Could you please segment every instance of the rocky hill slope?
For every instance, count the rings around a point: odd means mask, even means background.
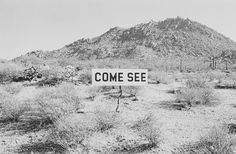
[[[229,54],[232,58],[236,53],[236,43],[228,38],[208,27],[192,20],[178,17],[176,18],[170,18],[160,22],[151,21],[148,23],[143,23],[127,29],[116,27],[97,37],[90,39],[80,39],[57,50],[51,51],[32,51],[23,56],[17,58],[15,59],[20,59],[24,57],[37,57],[41,59],[60,58],[65,58],[75,57],[79,59],[92,59],[115,58],[136,58],[140,59],[155,58],[161,56],[173,55],[176,56],[202,56],[223,55],[222,52]]]

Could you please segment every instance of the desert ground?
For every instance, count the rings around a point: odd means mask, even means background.
[[[236,153],[235,141],[236,119],[236,93],[235,89],[236,81],[236,74],[232,72],[224,72],[217,70],[212,70],[205,72],[151,72],[149,74],[149,85],[137,87],[122,86],[122,96],[119,97],[119,88],[106,86],[100,87],[84,82],[75,83],[69,80],[64,80],[58,83],[51,85],[52,80],[39,84],[44,80],[1,83],[0,90],[0,153],[4,154],[9,153],[96,153],[120,153],[165,154],[198,153],[225,154]],[[117,110],[117,102],[118,98],[120,103]],[[87,75],[90,71],[86,71]]]

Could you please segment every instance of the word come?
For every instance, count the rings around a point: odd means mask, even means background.
[[[148,75],[148,71],[145,69],[92,69],[92,84],[95,85],[99,86],[112,85],[116,86],[121,85],[126,86],[124,85],[131,86],[139,86],[146,85],[147,83]]]

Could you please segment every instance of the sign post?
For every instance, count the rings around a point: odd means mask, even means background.
[[[117,102],[116,112],[118,112],[119,109],[120,99],[122,95],[122,90],[121,86],[144,86],[148,84],[148,73],[147,69],[92,69],[92,85],[97,86],[119,86],[119,94]]]

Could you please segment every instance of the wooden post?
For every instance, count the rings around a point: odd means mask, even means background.
[[[122,89],[120,85],[119,87],[119,91],[120,95],[118,97],[117,103],[116,112],[120,112],[117,110],[119,109],[120,99],[122,95]]]
[[[218,68],[217,67],[216,63],[217,65],[216,57],[214,57],[215,60],[214,69]]]
[[[213,61],[212,60],[213,71],[215,67],[215,62],[214,55],[212,59]]]
[[[180,73],[181,72],[183,71],[182,66],[182,58],[180,58],[179,69]]]
[[[228,61],[226,59],[226,72],[228,69]]]

